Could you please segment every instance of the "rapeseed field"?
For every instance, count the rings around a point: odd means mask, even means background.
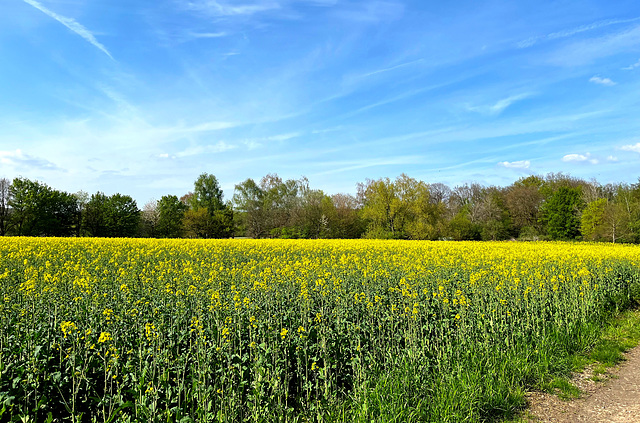
[[[523,404],[523,389],[541,384],[545,377],[567,371],[566,355],[591,347],[606,316],[631,304],[640,282],[640,246],[558,243],[376,241],[372,240],[194,240],[23,238],[0,238],[0,421],[139,422],[245,422],[422,421],[433,422],[486,421],[507,415]]]

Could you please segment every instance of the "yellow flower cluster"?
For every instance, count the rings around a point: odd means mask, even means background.
[[[639,275],[640,246],[557,243],[385,241],[375,240],[204,240],[5,238],[0,238],[0,320],[25,322],[38,321],[29,317],[40,310],[57,334],[53,342],[64,350],[86,348],[71,357],[103,353],[113,377],[154,360],[169,368],[186,356],[202,360],[201,372],[208,372],[213,362],[235,375],[226,381],[255,374],[246,386],[264,386],[268,392],[280,392],[289,372],[298,372],[295,381],[304,376],[316,392],[338,392],[346,376],[337,373],[362,366],[360,374],[383,364],[394,354],[410,350],[441,363],[464,354],[465,348],[495,351],[532,340],[537,335],[560,330],[569,337],[608,304],[617,304],[630,294],[628,280]],[[215,392],[230,392],[235,386],[214,386]],[[202,380],[220,380],[207,374]],[[316,387],[321,374],[323,389]]]

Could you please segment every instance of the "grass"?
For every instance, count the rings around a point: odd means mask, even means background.
[[[572,364],[570,368],[571,372],[583,372],[589,367],[593,375],[591,379],[597,382],[603,382],[612,378],[609,374],[610,369],[624,361],[624,353],[640,344],[640,307],[636,306],[611,317],[601,332],[598,340],[589,348],[568,357],[568,361]],[[582,393],[576,386],[571,384],[568,373],[563,375],[551,375],[539,385],[537,389],[557,395],[560,399],[569,401],[580,397]],[[517,415],[500,421],[504,423],[521,423],[530,422],[533,418],[526,408]]]

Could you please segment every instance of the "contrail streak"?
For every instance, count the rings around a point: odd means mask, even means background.
[[[34,7],[62,24],[72,31],[80,36],[100,50],[113,60],[115,60],[105,46],[100,43],[88,29],[73,19],[61,16],[48,9],[35,0],[22,0],[26,3]]]

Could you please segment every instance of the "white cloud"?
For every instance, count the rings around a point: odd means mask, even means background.
[[[59,15],[45,7],[35,0],[22,0],[26,3],[41,11],[52,18],[56,20],[100,50],[113,60],[112,56],[105,46],[101,44],[89,30],[73,19]]]
[[[636,68],[640,67],[640,58],[637,62],[629,66],[622,68],[624,70],[632,70]]]
[[[232,122],[225,122],[213,121],[211,122],[207,122],[200,124],[192,126],[180,128],[176,128],[176,132],[183,132],[187,133],[192,132],[202,132],[215,131],[219,130],[232,128],[240,125]]]
[[[271,136],[264,138],[264,140],[271,141],[283,141],[298,137],[302,135],[302,134],[298,132],[293,132],[295,133],[290,133],[282,134]]]
[[[620,149],[626,151],[630,151],[640,153],[640,142],[637,143],[633,145],[626,145],[621,147]]]
[[[492,115],[497,115],[503,112],[503,111],[514,103],[521,100],[531,97],[533,95],[530,93],[524,93],[505,98],[498,101],[494,105],[476,106],[467,106],[468,110],[481,113]]]
[[[269,142],[273,141],[280,142],[299,137],[303,134],[299,132],[291,132],[293,133],[288,133],[258,138],[247,139],[242,142],[247,146],[248,150],[254,150],[263,146],[264,142]]]
[[[197,145],[189,147],[177,153],[173,154],[165,153],[157,154],[155,157],[162,159],[172,159],[195,156],[206,154],[212,154],[225,152],[233,149],[237,148],[237,146],[221,141],[215,144],[203,145]]]
[[[589,79],[589,82],[607,86],[613,86],[617,84],[609,78],[604,78],[597,76],[593,76],[593,77]]]
[[[520,160],[522,161],[517,161],[509,162],[507,161],[499,162],[498,165],[506,168],[515,169],[529,169],[531,164],[529,160]]]
[[[21,149],[17,149],[12,151],[0,151],[0,164],[17,168],[32,168],[52,170],[61,170],[55,164],[47,160],[26,154]]]
[[[190,147],[176,154],[175,157],[186,157],[204,154],[216,153],[220,153],[234,149],[236,146],[221,141],[217,143],[209,145],[202,145]]]
[[[194,38],[217,38],[224,37],[228,34],[224,32],[208,33],[202,33],[190,32],[189,35],[190,36]]]
[[[593,164],[598,164],[600,160],[593,158],[591,158],[591,154],[589,153],[585,153],[587,154],[571,154],[565,155],[562,159],[563,162],[587,162]]]
[[[249,141],[245,141],[244,143],[247,147],[248,150],[254,150],[258,148],[262,147],[262,144],[254,140],[247,140]]]
[[[227,1],[209,0],[195,0],[187,3],[187,7],[193,10],[206,13],[210,15],[222,17],[227,16],[243,16],[252,15],[263,12],[281,8],[281,5],[275,1],[259,1],[247,2],[243,4],[229,4]],[[238,2],[230,2],[234,3]]]
[[[617,162],[620,160],[615,156],[610,155],[610,156],[607,157],[607,161],[612,162]]]

